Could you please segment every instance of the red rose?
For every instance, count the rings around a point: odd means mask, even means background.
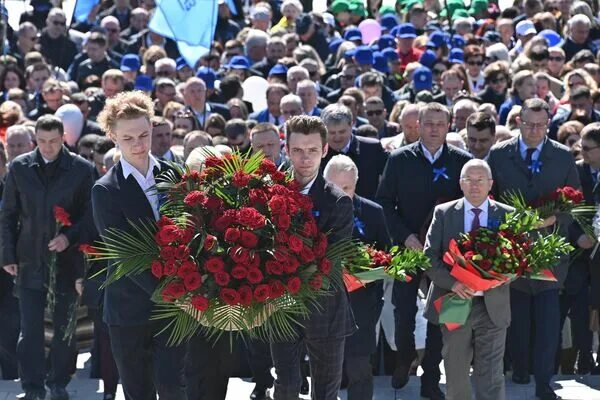
[[[219,271],[214,274],[215,282],[220,286],[226,286],[229,284],[230,280],[230,276],[227,272],[223,271]]]
[[[249,199],[251,204],[258,205],[262,205],[267,204],[268,198],[267,194],[263,190],[259,189],[250,189],[249,194]]]
[[[209,272],[214,273],[221,271],[224,269],[224,261],[219,257],[210,257],[205,263],[205,267]]]
[[[180,278],[184,279],[189,274],[197,272],[197,265],[193,262],[188,260],[183,262],[178,269],[177,274]]]
[[[215,156],[210,156],[206,158],[204,162],[205,168],[210,168],[219,167],[223,165],[223,162],[219,157]]]
[[[165,225],[159,230],[158,234],[159,244],[166,245],[176,241],[180,236],[180,230],[177,226],[173,225]]]
[[[196,295],[191,297],[191,303],[194,308],[202,312],[207,310],[209,306],[209,300],[205,297],[201,295]]]
[[[80,246],[79,244],[78,250],[87,256],[95,256],[98,254],[98,250],[93,246],[89,244],[81,244]]]
[[[281,244],[282,243],[287,243],[289,239],[289,236],[287,232],[283,231],[278,231],[275,237],[276,242]]]
[[[163,216],[157,221],[157,225],[159,229],[161,229],[165,226],[170,225],[174,225],[174,221],[169,218],[165,216]]]
[[[151,271],[154,276],[159,279],[163,276],[163,265],[158,261],[153,261],[151,265]]]
[[[274,195],[268,202],[269,209],[270,209],[272,214],[276,215],[281,214],[286,212],[287,208],[287,198],[283,196],[279,195]]]
[[[304,246],[304,247],[301,252],[300,255],[301,260],[305,263],[308,263],[314,261],[315,257],[315,255],[311,248]]]
[[[230,249],[229,253],[232,260],[237,264],[247,264],[250,258],[248,250],[239,246],[235,246]]]
[[[266,220],[264,216],[255,209],[251,207],[241,207],[238,212],[238,219],[239,223],[251,229],[258,229],[264,227]]]
[[[222,288],[220,291],[220,296],[221,298],[226,304],[231,306],[236,305],[240,302],[240,296],[238,292],[234,289],[228,288]]]
[[[257,268],[252,268],[247,270],[247,279],[249,283],[253,284],[257,284],[263,281],[263,275],[261,271]]]
[[[223,205],[223,201],[220,199],[216,197],[208,197],[204,205],[207,209],[211,211],[215,211],[221,209]]]
[[[175,298],[179,298],[185,295],[187,291],[183,283],[178,281],[174,282],[170,282],[166,287],[169,291],[170,294]]]
[[[289,247],[291,251],[297,254],[299,254],[303,248],[304,244],[302,240],[298,236],[294,235],[290,235],[288,241]]]
[[[284,173],[280,171],[274,171],[271,175],[271,176],[274,181],[282,183],[285,182],[286,177],[285,173]]]
[[[313,207],[313,203],[311,198],[307,195],[299,195],[299,197],[297,198],[299,205],[304,212],[305,212],[312,218],[311,212]]]
[[[276,275],[280,275],[283,274],[284,268],[282,264],[276,261],[270,260],[266,262],[265,266],[267,273]]]
[[[286,187],[291,191],[298,192],[300,189],[300,184],[295,180],[291,180],[286,183]]]
[[[185,288],[189,291],[193,291],[197,289],[201,286],[202,282],[202,278],[200,274],[197,272],[193,272],[184,277],[184,282]]]
[[[233,175],[232,179],[232,183],[234,187],[241,188],[246,187],[249,183],[251,179],[251,176],[242,171],[236,171]]]
[[[285,263],[287,260],[289,256],[289,252],[288,252],[287,248],[286,248],[282,246],[277,246],[274,252],[273,251],[273,256],[278,262]]]
[[[298,205],[296,201],[292,198],[290,197],[289,196],[287,205],[288,211],[288,213],[292,216],[296,215],[300,210]]]
[[[275,195],[288,196],[290,193],[289,189],[288,189],[284,186],[280,184],[274,184],[274,185],[270,187],[270,191],[271,195]]]
[[[247,306],[251,305],[252,301],[253,295],[252,289],[248,286],[247,285],[243,285],[238,289],[239,299],[240,297],[239,303],[244,306]]]
[[[318,234],[318,230],[317,225],[314,219],[312,217],[304,224],[303,229],[303,233],[308,237],[314,237]]]
[[[53,210],[54,210],[54,215],[56,222],[63,226],[68,227],[66,226],[71,226],[72,224],[70,220],[70,216],[68,212],[63,208],[58,206],[55,206]]]
[[[177,266],[174,260],[169,260],[164,263],[163,271],[164,275],[171,276],[172,276],[176,275],[177,271]]]
[[[270,288],[271,298],[278,298],[282,296],[285,292],[285,287],[281,281],[277,280],[274,280],[269,283]]]
[[[299,277],[293,277],[287,280],[287,288],[289,293],[293,295],[294,294],[298,293],[301,287],[301,281]]]
[[[226,229],[224,237],[225,241],[233,244],[237,242],[239,240],[240,236],[240,230],[237,228],[228,228]]]
[[[175,258],[182,261],[188,259],[191,251],[189,247],[185,245],[181,245],[176,248],[175,253]]]
[[[264,302],[269,297],[270,293],[270,286],[266,284],[259,284],[254,290],[254,299],[258,302]]]
[[[189,242],[191,242],[195,235],[194,229],[190,227],[181,231],[180,240],[179,238],[180,243],[185,244],[189,244]]]
[[[276,227],[282,230],[287,230],[290,228],[291,224],[291,219],[289,215],[285,214],[280,214],[278,215],[274,215],[273,218]]]
[[[160,251],[160,257],[164,260],[174,260],[175,258],[175,252],[176,248],[175,247],[167,246],[168,247],[163,247]]]
[[[231,270],[231,274],[235,279],[240,280],[246,278],[247,274],[247,269],[241,265],[237,265]]]
[[[183,201],[187,206],[193,207],[201,205],[206,202],[206,195],[200,191],[195,190],[187,194]]]
[[[332,265],[331,261],[327,258],[323,258],[320,263],[319,266],[319,271],[326,275],[329,275],[331,271]]]
[[[246,248],[255,248],[258,244],[258,239],[257,235],[249,231],[243,230],[242,232],[241,230],[240,243],[241,245]]]
[[[322,285],[322,276],[319,274],[314,274],[312,278],[309,283],[310,287],[314,290],[318,290],[321,289]]]
[[[283,264],[284,268],[284,272],[288,274],[292,274],[296,272],[300,265],[300,263],[296,257],[290,256],[287,260],[287,262]]]
[[[234,220],[230,217],[225,215],[221,215],[223,216],[218,217],[213,220],[213,225],[216,231],[221,233],[223,232],[234,223]]]
[[[200,174],[198,171],[194,170],[193,170],[188,173],[184,173],[182,176],[182,180],[185,181],[189,180],[194,181],[199,181],[200,179]]]
[[[205,251],[209,251],[212,250],[215,245],[217,240],[215,236],[208,234],[207,234],[205,238],[203,248]]]
[[[269,159],[265,158],[261,160],[260,168],[264,174],[265,173],[270,174],[276,171],[277,171],[277,166]]]

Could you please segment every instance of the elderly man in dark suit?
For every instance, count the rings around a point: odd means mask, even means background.
[[[125,277],[107,286],[104,295],[104,320],[109,327],[111,346],[126,398],[137,399],[155,399],[157,391],[162,400],[187,400],[183,375],[183,362],[185,354],[185,346],[167,346],[167,335],[159,333],[164,325],[149,319],[154,305],[151,298],[158,281],[148,271],[131,277]],[[154,158],[150,153],[152,137],[151,119],[154,107],[150,98],[139,92],[123,92],[108,100],[106,106],[99,116],[99,122],[103,129],[118,146],[121,152],[121,160],[94,184],[92,190],[93,214],[96,227],[101,236],[111,228],[131,231],[130,221],[155,221],[159,219],[159,201],[156,191],[149,190],[156,182],[155,177],[160,171],[168,166]],[[108,267],[109,274],[114,268],[111,262]]]
[[[345,339],[356,331],[355,325],[346,290],[332,289],[331,295],[319,299],[320,308],[312,310],[298,328],[299,339],[289,342],[271,342],[272,355],[277,377],[275,383],[274,400],[298,400],[302,381],[300,374],[300,357],[305,345],[309,356],[312,381],[312,398],[316,400],[336,400],[341,381]],[[300,184],[302,193],[310,196],[313,202],[313,209],[320,232],[330,232],[328,238],[330,243],[351,237],[353,224],[352,200],[336,186],[325,182],[320,172],[320,164],[327,151],[327,129],[319,117],[297,116],[286,121],[287,142],[286,147],[294,173],[295,180]]]
[[[373,396],[373,384],[371,356],[376,351],[376,325],[379,319],[383,305],[383,281],[377,281],[350,293],[350,301],[356,322],[360,329],[346,340],[344,359],[344,371],[348,379],[348,400],[370,400]],[[324,176],[327,181],[336,185],[353,199],[354,211],[354,224],[353,237],[378,249],[385,250],[390,246],[391,242],[382,207],[374,202],[355,194],[359,172],[357,166],[347,155],[336,155],[328,163],[324,171]]]
[[[579,188],[580,183],[575,162],[568,148],[546,137],[550,113],[548,104],[541,99],[529,99],[524,102],[518,121],[521,133],[518,137],[501,143],[492,148],[488,160],[494,176],[494,197],[501,198],[508,193],[519,191],[527,202],[532,202],[550,194],[560,187],[568,186]],[[520,278],[511,284],[511,299],[512,321],[509,337],[509,348],[513,366],[512,380],[519,384],[526,384],[530,381],[529,364],[531,350],[533,350],[533,367],[536,383],[536,395],[544,400],[557,398],[549,384],[554,373],[554,366],[559,337],[560,324],[559,289],[563,287],[568,268],[568,256],[553,269],[557,282],[531,280]],[[548,219],[543,226],[548,227],[558,222],[558,230],[563,236],[567,236],[570,220],[566,217],[553,216]],[[532,319],[535,326],[535,336],[533,342],[533,349],[530,348],[530,332]]]
[[[471,158],[469,154],[455,147],[446,144],[445,140],[450,124],[450,113],[446,107],[437,103],[430,103],[419,109],[419,141],[394,151],[388,160],[377,193],[376,200],[383,206],[389,228],[394,243],[414,249],[422,249],[426,231],[435,205],[461,197],[459,182],[460,172],[464,164]],[[404,387],[408,382],[410,366],[415,356],[414,331],[417,308],[416,299],[422,274],[417,274],[416,278],[407,283],[394,282],[393,298],[396,330],[397,363],[392,380],[392,386],[396,388]],[[433,400],[443,399],[444,396],[439,387],[441,352],[442,342],[439,327],[428,323],[425,354],[422,364],[424,372],[421,378],[421,396]]]
[[[329,149],[322,163],[322,169],[334,155],[345,154],[356,164],[359,171],[359,177],[356,188],[356,193],[368,199],[374,200],[378,184],[387,159],[387,154],[383,149],[378,139],[357,136],[352,133],[352,124],[353,118],[351,110],[342,104],[331,104],[322,111],[321,117],[327,128],[327,141]]]
[[[446,399],[451,400],[471,399],[471,385],[469,379],[469,372],[472,362],[476,399],[505,400],[505,389],[502,364],[507,330],[510,320],[509,286],[505,285],[483,292],[475,292],[449,274],[449,267],[442,260],[451,239],[458,237],[460,233],[469,231],[482,227],[490,227],[493,220],[502,220],[507,212],[513,211],[512,207],[488,199],[488,194],[492,187],[492,172],[484,160],[471,160],[465,164],[461,172],[460,183],[464,198],[437,206],[427,235],[424,252],[431,259],[432,267],[426,272],[432,281],[429,290],[425,312],[425,317],[434,324],[439,324],[439,317],[433,305],[434,301],[449,293],[454,293],[460,298],[472,300],[472,310],[464,325],[451,331],[442,326],[444,364],[447,377]]]

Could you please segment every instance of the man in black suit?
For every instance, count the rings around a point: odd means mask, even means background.
[[[376,325],[379,319],[383,305],[383,281],[376,281],[350,293],[350,301],[355,320],[359,330],[351,336],[346,339],[344,358],[344,372],[348,380],[347,394],[349,400],[373,399],[373,381],[371,359],[372,354],[376,351]],[[354,213],[354,222],[353,237],[380,250],[386,250],[391,243],[382,207],[374,202],[355,194],[356,186],[359,175],[358,166],[346,155],[336,155],[327,164],[323,174],[326,180],[341,188],[345,193],[353,199]]]
[[[320,297],[318,310],[313,309],[297,328],[298,339],[288,342],[271,342],[272,355],[277,377],[275,383],[274,400],[298,400],[302,381],[300,373],[300,357],[306,346],[310,360],[313,399],[322,400],[336,400],[341,381],[344,347],[346,337],[354,333],[356,329],[346,290],[331,289],[331,295]],[[286,122],[287,141],[286,146],[294,172],[294,177],[301,187],[300,192],[310,196],[313,202],[313,210],[320,232],[330,232],[327,240],[331,243],[351,237],[353,224],[352,200],[337,187],[325,182],[320,172],[320,164],[327,151],[327,129],[319,118],[307,116],[294,116]]]
[[[46,392],[45,385],[51,389],[51,400],[68,400],[69,396],[65,388],[70,380],[75,341],[63,340],[64,328],[68,322],[69,309],[76,296],[76,280],[83,278],[84,270],[83,257],[77,248],[82,235],[91,222],[90,192],[94,181],[94,167],[82,158],[70,153],[63,145],[63,123],[55,116],[42,116],[37,120],[35,133],[38,148],[14,159],[10,166],[3,195],[2,214],[2,264],[6,272],[16,278],[16,291],[18,295],[21,321],[21,332],[17,349],[21,383],[25,393],[25,399],[44,399]],[[51,252],[55,252],[57,257],[56,296],[53,319],[55,329],[49,353],[50,371],[46,372],[46,358],[44,352],[44,310],[47,306],[46,301],[48,282],[48,264]],[[57,231],[53,206],[60,206],[69,213],[72,224]]]
[[[152,139],[151,154],[159,160],[168,161],[178,164],[183,165],[184,161],[182,157],[176,154],[171,150],[172,140],[172,122],[164,117],[155,116],[151,119],[152,129]]]
[[[525,101],[517,121],[521,132],[520,136],[493,146],[488,159],[493,173],[495,198],[500,198],[510,192],[519,191],[527,202],[531,203],[554,192],[558,188],[565,186],[580,188],[580,183],[575,162],[568,148],[546,137],[547,128],[549,123],[550,111],[548,104],[542,100],[533,98]],[[519,384],[527,384],[530,380],[529,366],[531,352],[533,351],[533,370],[536,382],[536,395],[544,400],[551,400],[557,398],[550,385],[554,370],[556,351],[559,344],[560,322],[559,289],[563,288],[568,269],[568,257],[563,257],[553,271],[558,281],[554,282],[520,278],[512,283],[510,296],[512,319],[508,342],[513,369],[512,381]],[[566,238],[571,221],[567,216],[549,217],[544,226],[549,227],[558,221],[558,232]],[[530,334],[532,321],[535,327],[535,335],[533,339],[533,349],[530,343]]]
[[[151,298],[158,281],[148,271],[131,277],[124,277],[106,287],[104,301],[104,320],[109,327],[111,345],[126,397],[133,399],[156,399],[156,392],[161,399],[182,400],[187,399],[183,374],[183,362],[185,354],[185,346],[168,347],[166,334],[157,335],[163,327],[159,322],[149,320],[153,305]],[[161,170],[168,167],[150,155],[152,132],[150,120],[153,114],[153,106],[150,98],[138,92],[124,92],[108,100],[98,119],[102,128],[118,146],[121,152],[121,160],[95,183],[92,190],[92,197],[94,220],[99,233],[103,236],[109,228],[131,231],[130,221],[154,221],[159,219],[159,204],[157,192],[147,190],[155,184],[155,177]],[[112,273],[115,267],[109,263],[108,274]]]
[[[207,88],[205,82],[201,79],[197,77],[192,77],[187,80],[183,89],[184,103],[188,109],[192,111],[196,117],[199,123],[199,126],[203,128],[209,116],[213,113],[217,113],[223,116],[227,120],[231,119],[229,111],[224,105],[216,103],[208,102],[206,96],[206,92]]]
[[[108,16],[114,16],[118,21],[120,25],[121,29],[126,29],[129,27],[131,14],[131,8],[128,0],[115,0],[114,5],[103,11],[99,13],[99,18],[103,19]]]
[[[561,126],[568,121],[577,120],[585,124],[593,122],[600,122],[600,112],[594,109],[592,97],[590,89],[586,86],[579,86],[571,90],[569,97],[570,111],[557,113],[552,119],[548,133],[548,137],[553,140],[558,140],[557,137],[558,131]]]
[[[353,115],[349,108],[341,104],[333,104],[326,107],[322,112],[321,117],[327,128],[327,141],[329,149],[321,165],[323,169],[329,160],[334,156],[340,154],[344,154],[350,157],[358,167],[359,172],[359,176],[357,184],[356,193],[368,199],[374,199],[380,177],[384,169],[387,156],[378,139],[364,137],[353,135],[352,130]]]
[[[437,103],[431,103],[422,107],[419,112],[419,141],[394,151],[388,159],[377,193],[376,200],[383,206],[393,242],[414,249],[423,249],[424,237],[430,222],[435,205],[461,197],[459,182],[461,167],[472,157],[467,153],[444,142],[450,125],[450,114],[447,108]],[[392,379],[392,387],[403,388],[408,382],[410,366],[415,357],[414,331],[417,308],[416,299],[422,273],[419,273],[410,283],[394,282],[393,300],[395,307],[394,311],[396,328],[397,364]],[[440,376],[439,365],[441,358],[442,341],[439,327],[429,323],[427,327],[427,337],[425,353],[422,363],[424,373],[421,378],[421,397],[437,400],[445,398],[438,385]]]

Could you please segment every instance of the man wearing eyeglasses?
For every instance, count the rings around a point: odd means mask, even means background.
[[[353,87],[356,78],[358,73],[358,67],[354,64],[345,64],[340,73],[331,78],[326,81],[326,85],[330,85],[334,87],[335,81],[337,78],[337,86],[338,88],[330,92],[325,98],[331,103],[337,102],[347,88]]]
[[[40,39],[40,49],[42,54],[49,63],[56,67],[60,67],[66,71],[78,52],[75,43],[67,36],[66,20],[66,16],[63,10],[59,8],[52,8],[49,13],[46,22],[46,27],[42,32]]]
[[[558,188],[568,186],[579,188],[580,182],[575,162],[568,148],[550,139],[546,135],[549,123],[550,112],[548,104],[540,99],[533,98],[524,101],[517,122],[520,127],[520,135],[510,140],[500,143],[492,148],[489,158],[489,163],[492,169],[495,186],[493,193],[495,198],[501,198],[509,193],[520,192],[527,203],[531,203],[552,193]],[[568,257],[563,257],[553,271],[557,281],[543,281],[520,278],[511,284],[511,300],[512,322],[508,341],[512,362],[513,372],[512,381],[518,384],[528,384],[530,380],[529,361],[533,352],[533,369],[536,385],[536,395],[543,400],[552,400],[557,398],[550,386],[550,382],[554,373],[556,352],[559,345],[560,323],[559,289],[563,288],[569,265]],[[557,215],[546,219],[545,227],[557,228],[559,233],[566,237],[571,221],[568,217]],[[535,336],[530,344],[531,322],[535,324]]]
[[[399,126],[395,123],[387,122],[387,111],[381,98],[374,96],[365,101],[365,111],[369,124],[373,125],[378,130],[378,139],[396,136],[399,132]]]
[[[30,22],[24,22],[19,25],[17,40],[15,41],[11,41],[10,46],[9,54],[13,56],[17,59],[18,64],[21,69],[24,69],[24,61],[25,55],[32,51],[34,52],[37,41],[38,30],[34,24]]]
[[[558,130],[566,121],[577,120],[585,124],[593,122],[600,122],[600,112],[594,110],[592,97],[590,88],[584,85],[581,85],[571,89],[569,99],[571,111],[558,112],[553,118],[549,128],[548,135],[549,139],[557,140]]]
[[[485,85],[485,78],[482,71],[484,63],[485,54],[481,47],[476,45],[468,45],[464,51],[464,58],[469,84],[472,92],[477,93],[483,89]]]

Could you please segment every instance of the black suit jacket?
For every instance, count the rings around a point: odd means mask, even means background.
[[[346,155],[351,158],[358,167],[359,177],[356,188],[356,193],[359,195],[374,201],[380,177],[383,172],[387,158],[387,154],[382,147],[380,141],[376,139],[352,135],[349,149]],[[342,153],[332,150],[330,147],[328,153],[321,164],[322,170],[332,157]]]
[[[313,210],[320,232],[329,232],[328,243],[334,243],[340,240],[351,238],[353,226],[353,211],[352,200],[336,186],[325,182],[320,173],[308,192],[313,202]],[[313,308],[308,318],[302,322],[304,336],[309,339],[341,338],[351,335],[356,329],[346,289],[342,288],[341,290],[332,290],[331,295],[323,296],[318,300],[319,308]]]
[[[142,189],[131,175],[125,180],[120,161],[97,181],[92,190],[92,198],[94,221],[100,235],[105,235],[108,228],[132,231],[128,221],[154,221],[153,211]],[[140,274],[122,278],[107,286],[105,290],[103,319],[109,326],[133,326],[147,324],[153,307],[151,296],[155,289],[158,280],[147,270]],[[108,274],[112,273],[114,267],[113,263],[109,263]],[[165,163],[161,162],[161,169],[169,168]],[[154,171],[155,177],[158,171]]]

